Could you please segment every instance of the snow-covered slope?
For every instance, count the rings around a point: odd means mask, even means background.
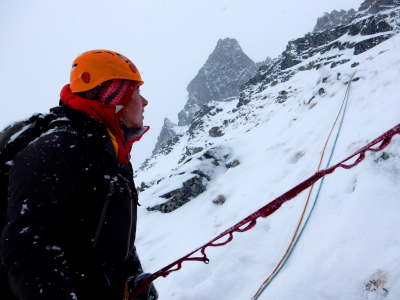
[[[190,125],[174,128],[176,135],[167,153],[159,153],[148,160],[136,177],[136,183],[142,186],[138,216],[137,248],[146,272],[154,272],[202,245],[305,179],[317,170],[323,147],[344,99],[348,82],[355,72],[351,85],[348,104],[343,124],[332,159],[333,164],[343,159],[400,122],[400,36],[395,34],[400,23],[399,8],[379,12],[387,15],[394,29],[385,41],[357,55],[353,47],[343,48],[332,47],[321,52],[314,51],[311,57],[285,69],[289,77],[278,76],[275,84],[260,77],[249,83],[238,101],[209,103],[198,112]],[[399,299],[400,224],[397,219],[400,208],[400,136],[396,136],[388,148],[378,153],[367,153],[366,159],[356,167],[349,170],[339,169],[326,177],[313,214],[297,246],[285,266],[264,292],[259,299]],[[290,243],[307,197],[307,192],[303,192],[266,219],[260,219],[254,228],[244,233],[236,233],[232,242],[223,247],[207,249],[210,264],[206,265],[200,262],[184,262],[181,270],[155,281],[162,300],[251,299],[259,287],[275,268]],[[342,44],[348,40],[355,45],[366,39],[363,35],[346,35],[337,37]],[[309,68],[310,60],[331,63]],[[324,167],[334,143],[331,139],[323,165]],[[340,57],[345,63],[332,65],[332,57]],[[184,187],[186,182],[195,182],[193,191]],[[371,289],[372,281],[379,285],[378,291]]]

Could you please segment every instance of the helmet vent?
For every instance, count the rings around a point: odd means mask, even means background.
[[[120,57],[122,56],[116,53],[116,55],[122,60],[124,58]]]
[[[114,56],[114,54],[110,52],[104,52],[113,56]]]
[[[126,63],[129,64],[130,62],[125,56],[124,58]]]
[[[70,72],[72,72],[77,66],[77,64],[74,64],[72,67]]]
[[[92,53],[95,54],[101,54],[103,52],[94,52],[96,53]]]

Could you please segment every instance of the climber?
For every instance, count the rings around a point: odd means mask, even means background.
[[[60,105],[51,109],[49,113],[56,116],[57,126],[44,133],[15,155],[9,174],[8,202],[5,226],[1,236],[0,249],[3,277],[8,279],[0,283],[0,295],[5,295],[7,285],[10,299],[30,300],[43,299],[87,299],[126,300],[136,281],[145,277],[134,244],[135,240],[138,196],[133,179],[130,151],[133,143],[140,140],[149,127],[143,125],[143,111],[148,102],[141,94],[139,89],[143,82],[137,67],[128,59],[117,52],[105,50],[86,51],[73,61],[69,83],[62,89]],[[151,283],[144,295],[138,296],[137,299],[157,299],[157,292]]]

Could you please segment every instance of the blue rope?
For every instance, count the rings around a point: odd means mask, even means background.
[[[254,299],[255,300],[257,300],[264,291],[280,271],[283,267],[289,258],[302,234],[306,225],[307,225],[309,219],[312,213],[319,196],[320,191],[322,187],[324,180],[325,177],[323,177],[320,184],[314,201],[310,211],[305,221],[303,226],[300,231],[288,254],[281,265],[271,278],[265,285]],[[327,163],[326,168],[328,168],[335,149],[336,144],[340,133],[345,114],[350,90],[350,84],[355,74],[355,72],[350,79],[347,93],[345,102],[344,109],[335,140],[333,146],[330,156]]]

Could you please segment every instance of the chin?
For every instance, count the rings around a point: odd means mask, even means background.
[[[140,124],[135,124],[131,127],[134,128],[142,128],[143,127],[143,123],[138,123]]]

